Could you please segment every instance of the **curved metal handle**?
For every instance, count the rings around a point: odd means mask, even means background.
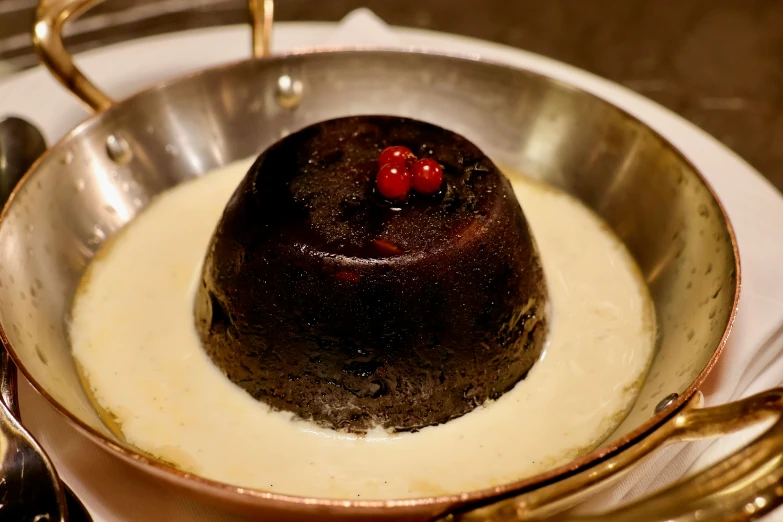
[[[42,61],[55,77],[89,107],[98,112],[108,109],[115,103],[112,99],[88,79],[74,63],[63,42],[63,29],[65,24],[104,0],[41,0],[37,8],[35,22],[33,28],[33,46]],[[256,58],[268,55],[270,51],[271,32],[273,23],[273,0],[248,0],[248,5],[252,27],[252,53]]]
[[[0,345],[0,399],[14,417],[20,418],[20,412],[18,404],[16,368],[10,356],[4,346]]]
[[[54,522],[68,522],[68,506],[64,490],[52,463],[42,448],[21,423],[17,395],[16,368],[4,346],[0,343],[0,446],[6,455],[0,460],[0,477],[2,477],[3,509],[4,516],[14,519],[47,520]]]
[[[713,522],[750,520],[767,513],[783,504],[783,388],[775,388],[754,396],[728,404],[702,409],[700,394],[685,405],[683,409],[657,430],[627,450],[602,462],[583,472],[539,489],[474,510],[450,515],[451,519],[466,522],[500,522],[541,520],[579,522],[648,522],[709,520]],[[597,490],[622,477],[654,450],[670,442],[693,440],[736,432],[770,418],[776,418],[775,423],[761,436],[726,459],[699,473],[647,497],[605,513],[584,516],[559,513],[590,497]]]
[[[274,0],[249,0],[248,4],[250,13],[252,30],[252,53],[255,58],[271,55],[271,37],[274,15]]]

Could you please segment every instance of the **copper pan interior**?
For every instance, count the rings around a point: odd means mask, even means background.
[[[497,163],[563,188],[591,207],[613,228],[635,256],[654,298],[658,320],[659,348],[635,406],[606,444],[627,442],[626,435],[642,426],[651,427],[681,401],[656,416],[655,407],[665,396],[677,392],[682,400],[693,392],[718,354],[729,328],[738,291],[736,245],[721,206],[696,170],[680,153],[647,126],[599,98],[538,74],[479,61],[423,53],[383,51],[336,51],[288,55],[234,63],[164,84],[136,95],[85,122],[61,141],[32,169],[6,209],[0,228],[0,326],[17,362],[36,387],[75,422],[102,439],[124,446],[102,423],[82,389],[71,355],[66,333],[69,307],[82,272],[105,240],[133,218],[157,193],[228,162],[254,155],[280,137],[316,121],[351,114],[395,114],[429,121],[463,134],[484,149]],[[287,77],[289,82],[301,82],[302,97],[280,96],[280,80]],[[127,143],[130,154],[106,144],[108,138]]]

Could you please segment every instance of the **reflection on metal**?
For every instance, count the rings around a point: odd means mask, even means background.
[[[659,413],[664,410],[672,404],[679,396],[676,392],[666,396],[656,405],[655,409],[655,413]]]
[[[288,74],[284,74],[278,78],[276,89],[276,99],[280,106],[287,109],[294,109],[301,103],[303,94],[303,84],[299,79],[293,78]]]
[[[124,164],[130,161],[132,157],[132,154],[129,146],[126,140],[122,137],[118,137],[114,134],[110,134],[106,140],[106,150],[108,155],[112,161],[118,164]]]

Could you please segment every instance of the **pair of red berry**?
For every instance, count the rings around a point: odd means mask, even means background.
[[[376,179],[378,191],[386,198],[392,200],[399,200],[405,198],[412,188],[422,194],[434,194],[440,189],[443,178],[443,170],[439,163],[433,159],[427,158],[418,160],[411,150],[403,146],[392,146],[383,150],[379,156],[378,160],[380,167]]]

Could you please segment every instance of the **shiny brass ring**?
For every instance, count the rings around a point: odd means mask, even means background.
[[[63,42],[63,30],[65,25],[104,0],[51,0],[40,2],[37,8],[36,19],[33,29],[33,45],[42,62],[61,83],[94,111],[99,112],[106,110],[115,103],[111,98],[88,79],[74,63]],[[248,0],[248,5],[252,30],[252,55],[256,58],[269,55],[271,51],[271,34],[273,22],[273,0]]]

